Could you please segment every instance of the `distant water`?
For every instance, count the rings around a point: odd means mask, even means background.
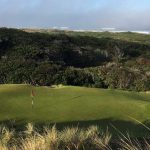
[[[134,31],[120,30],[73,30],[71,31],[84,32],[112,32],[116,33],[123,32],[130,32],[144,34],[150,34],[150,31]]]

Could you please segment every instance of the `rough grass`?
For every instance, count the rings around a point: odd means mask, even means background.
[[[101,131],[98,126],[91,126],[87,128],[82,129],[78,127],[64,128],[63,130],[59,131],[55,126],[49,127],[44,127],[42,132],[38,132],[40,131],[34,127],[33,124],[29,123],[26,126],[25,130],[18,133],[14,130],[15,129],[11,130],[3,126],[0,127],[0,150],[117,150],[115,149],[122,150],[150,150],[150,147],[149,140],[143,139],[140,140],[136,139],[131,139],[129,135],[130,134],[125,135],[121,133],[120,135],[121,135],[119,139],[115,141],[110,137],[112,137],[108,130],[108,129],[104,132]]]
[[[99,130],[97,126],[92,126],[84,130],[81,129],[77,127],[75,128],[66,128],[62,131],[58,131],[55,126],[51,127],[52,128],[45,127],[42,133],[40,133],[34,128],[33,124],[29,123],[26,127],[25,131],[20,132],[19,134],[14,131],[15,130],[12,131],[7,128],[3,127],[0,131],[0,150],[86,150],[103,150],[110,149],[109,143],[111,139],[111,135],[107,132],[105,134],[101,132],[99,132]]]
[[[150,95],[142,93],[130,92],[126,91],[114,90],[108,90],[91,88],[77,87],[68,86],[64,88],[37,87],[32,87],[28,85],[0,85],[0,123],[6,123],[10,125],[16,125],[20,126],[28,122],[33,122],[40,125],[40,124],[55,123],[60,127],[68,125],[73,125],[82,127],[92,125],[94,124],[102,126],[105,130],[108,126],[115,125],[120,131],[124,132],[128,131],[131,135],[136,136],[146,136],[147,132],[144,127],[143,127],[130,118],[134,118],[148,125],[149,123],[148,121],[150,117]],[[31,89],[33,88],[37,96],[34,99],[34,107],[32,110],[31,103]],[[112,129],[111,128],[112,132],[117,132]]]
[[[142,34],[131,32],[114,33],[112,32],[92,32],[88,31],[84,32],[83,30],[83,32],[79,32],[65,31],[59,31],[48,29],[23,29],[23,31],[30,32],[38,32],[42,33],[55,34],[61,33],[63,32],[65,34],[74,36],[77,35],[84,36],[88,36],[92,37],[101,38],[103,37],[108,38],[119,39],[132,42],[138,42],[146,44],[150,44],[150,35],[148,34]]]

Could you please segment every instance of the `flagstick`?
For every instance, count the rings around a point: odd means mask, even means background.
[[[32,110],[34,107],[34,100],[32,96]]]
[[[34,100],[35,94],[33,89],[31,89],[31,99],[32,97],[31,105],[33,111],[34,105]]]

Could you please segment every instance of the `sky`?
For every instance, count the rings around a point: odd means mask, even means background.
[[[99,30],[103,28],[113,28],[116,30],[125,30],[132,31],[130,30],[145,31],[150,31],[150,0],[0,0],[0,27],[4,27],[27,28],[61,28],[79,30]]]

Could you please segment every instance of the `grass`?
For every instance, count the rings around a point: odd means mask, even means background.
[[[30,32],[38,32],[52,34],[56,34],[63,33],[69,35],[76,36],[74,35],[87,36],[99,38],[109,38],[118,39],[131,42],[137,42],[150,45],[150,35],[148,34],[142,34],[131,32],[123,32],[119,33],[107,32],[92,32],[88,31],[84,32],[85,31],[81,32],[65,31],[60,31],[59,29],[59,31],[48,29],[38,29],[40,30],[32,29],[26,29],[23,31]]]
[[[91,88],[80,87],[66,86],[64,87],[62,86],[54,88],[46,87],[32,87],[29,85],[0,85],[0,122],[8,124],[13,126],[14,125],[20,127],[28,122],[32,122],[38,125],[51,123],[53,124],[57,124],[58,128],[75,125],[76,126],[84,127],[92,125],[99,125],[105,129],[109,126],[112,133],[116,132],[111,126],[112,124],[117,128],[124,133],[127,131],[133,136],[142,137],[148,135],[147,130],[140,124],[131,118],[134,118],[139,121],[146,124],[148,127],[150,116],[150,94],[132,92],[117,90],[110,90]],[[33,88],[37,96],[34,99],[34,107],[32,110],[31,103],[31,89]]]
[[[109,143],[111,139],[111,135],[107,132],[105,134],[101,132],[99,132],[99,130],[97,126],[92,126],[83,130],[77,127],[75,128],[65,128],[65,129],[61,131],[57,130],[55,126],[51,127],[52,128],[45,127],[42,133],[39,133],[30,122],[26,127],[26,130],[19,133],[19,134],[13,130],[13,131],[5,127],[2,127],[0,131],[0,150],[86,150],[111,150]]]
[[[148,139],[143,139],[139,140],[135,138],[136,139],[131,139],[130,135],[128,133],[126,137],[126,135],[122,134],[122,136],[118,139],[114,141],[111,134],[109,133],[108,129],[104,132],[97,127],[99,126],[91,126],[87,128],[82,129],[78,127],[65,128],[61,131],[57,130],[56,126],[48,127],[44,127],[42,132],[41,132],[30,123],[28,123],[24,131],[20,131],[19,133],[14,130],[7,128],[3,126],[0,127],[0,150],[114,150],[118,149],[123,150],[150,150],[150,144]]]

